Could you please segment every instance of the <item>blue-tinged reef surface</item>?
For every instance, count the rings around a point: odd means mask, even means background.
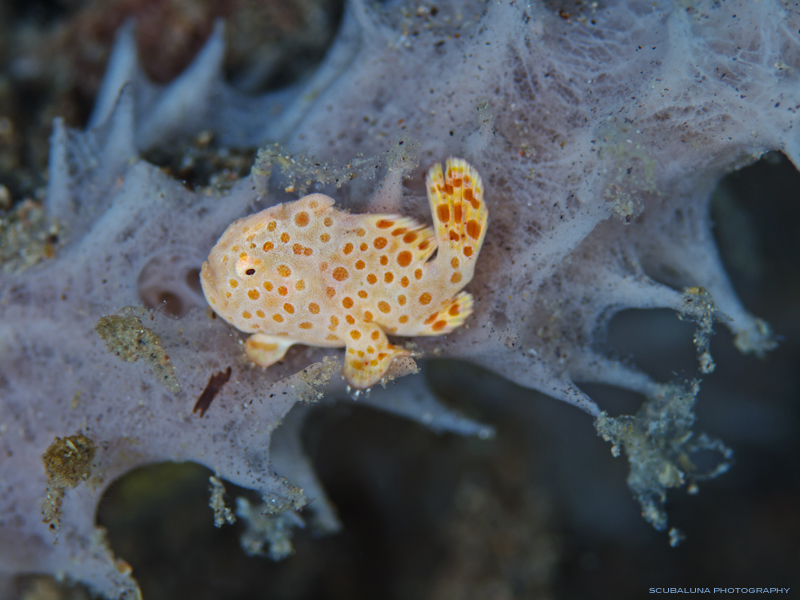
[[[217,525],[240,521],[244,551],[280,559],[292,552],[292,532],[307,525],[315,533],[337,532],[342,522],[303,447],[302,431],[321,403],[352,407],[341,372],[341,351],[297,346],[267,371],[250,365],[243,352],[244,336],[210,312],[199,286],[199,269],[220,234],[235,219],[316,190],[353,212],[396,212],[430,222],[423,175],[430,164],[461,155],[481,172],[492,216],[473,280],[468,286],[476,307],[466,324],[446,336],[411,340],[423,360],[396,359],[390,383],[356,402],[458,436],[468,455],[482,444],[504,458],[483,460],[483,471],[499,471],[489,482],[454,469],[455,510],[437,532],[439,548],[457,547],[430,580],[430,597],[470,597],[452,582],[479,576],[464,564],[487,562],[465,524],[474,520],[476,535],[500,531],[507,546],[539,571],[511,594],[548,596],[557,557],[583,552],[578,544],[564,549],[548,529],[553,494],[531,484],[533,471],[558,464],[566,474],[554,477],[574,500],[582,477],[591,490],[622,485],[623,475],[564,467],[567,457],[586,462],[585,444],[611,450],[645,519],[676,547],[688,532],[672,526],[665,509],[668,489],[700,490],[702,481],[728,471],[750,425],[753,438],[792,448],[786,405],[747,417],[747,400],[720,402],[712,436],[696,420],[706,391],[732,365],[759,364],[779,343],[769,324],[746,309],[757,304],[778,318],[796,356],[797,312],[782,313],[756,292],[743,303],[733,289],[712,232],[712,196],[722,244],[735,272],[773,275],[751,248],[763,233],[737,202],[735,173],[762,158],[799,164],[800,14],[791,2],[744,2],[444,2],[432,7],[412,0],[375,4],[354,0],[345,5],[337,33],[314,70],[300,61],[297,76],[260,94],[255,66],[233,82],[225,80],[226,21],[208,18],[207,37],[190,62],[166,82],[154,79],[140,60],[136,20],[118,19],[105,71],[82,129],[53,121],[45,188],[12,206],[9,190],[34,190],[36,176],[11,178],[4,188],[0,288],[0,586],[12,598],[12,577],[40,572],[80,583],[108,598],[141,596],[134,568],[112,549],[96,515],[104,493],[114,481],[143,465],[170,461],[202,464]],[[621,509],[599,502],[567,505],[563,510],[590,530],[625,532],[636,526],[590,525],[638,512],[632,503]],[[499,573],[486,571],[486,595],[525,570],[492,545]],[[548,403],[533,391],[563,402],[548,410],[554,430],[544,432],[518,398]],[[695,356],[676,372],[654,357],[677,346],[678,331]],[[341,448],[380,491],[382,462],[365,460],[340,440]],[[565,458],[512,460],[507,438]],[[628,349],[646,326],[627,310],[645,309],[659,315],[643,349]],[[411,498],[440,497],[433,467],[430,482],[410,481]],[[727,330],[725,352],[710,351],[714,327]],[[322,473],[336,472],[335,458],[315,452]],[[592,570],[591,552],[573,563]],[[36,67],[17,60],[11,75]],[[796,288],[782,284],[783,303]]]

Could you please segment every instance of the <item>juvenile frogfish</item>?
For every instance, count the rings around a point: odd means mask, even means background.
[[[356,389],[368,388],[383,379],[395,357],[412,353],[389,342],[387,334],[402,336],[433,336],[446,334],[463,324],[473,309],[473,296],[460,290],[471,280],[488,223],[488,211],[483,198],[484,187],[479,173],[462,159],[449,158],[443,173],[440,163],[429,168],[426,183],[434,228],[423,226],[412,219],[392,214],[354,214],[334,208],[334,200],[322,194],[312,194],[295,201],[281,204],[233,222],[222,235],[202,267],[201,282],[206,299],[216,313],[240,331],[252,333],[245,345],[246,355],[264,368],[282,359],[288,348],[296,343],[326,347],[347,347],[342,375]]]

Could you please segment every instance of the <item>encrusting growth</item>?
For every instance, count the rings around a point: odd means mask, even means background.
[[[471,280],[489,220],[483,196],[483,184],[477,171],[462,159],[449,158],[443,172],[440,164],[433,165],[427,174],[427,189],[435,228],[425,227],[410,218],[384,214],[351,214],[335,209],[332,198],[314,193],[291,203],[280,204],[230,224],[202,267],[201,281],[205,297],[217,314],[241,331],[252,333],[245,346],[249,359],[265,368],[281,359],[292,344],[347,348],[343,374],[350,385],[361,390],[382,380],[395,357],[411,353],[390,343],[385,334],[404,336],[444,335],[462,324],[472,311],[473,296],[460,290]],[[427,260],[438,250],[435,260]]]

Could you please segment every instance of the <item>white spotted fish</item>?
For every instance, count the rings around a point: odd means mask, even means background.
[[[412,353],[391,344],[385,334],[404,336],[444,335],[461,325],[472,312],[473,296],[460,290],[471,280],[488,223],[488,211],[483,198],[483,183],[477,171],[462,159],[449,158],[444,173],[439,163],[431,167],[425,180],[435,227],[426,227],[405,216],[381,214],[353,214],[335,209],[333,199],[321,194],[312,194],[295,201],[275,206],[232,223],[223,234],[202,267],[201,282],[206,299],[217,314],[239,330],[252,334],[245,344],[246,353],[254,363],[266,367],[280,360],[290,346],[297,343],[327,347],[346,347],[343,376],[356,389],[369,388],[383,378],[395,357]],[[436,259],[428,260],[437,249]]]

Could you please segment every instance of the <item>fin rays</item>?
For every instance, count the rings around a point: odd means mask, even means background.
[[[447,159],[444,173],[439,163],[431,166],[426,179],[426,185],[440,252],[449,261],[454,257],[465,258],[470,262],[474,261],[483,242],[488,222],[488,211],[483,198],[483,183],[476,169],[463,160],[451,157]]]

